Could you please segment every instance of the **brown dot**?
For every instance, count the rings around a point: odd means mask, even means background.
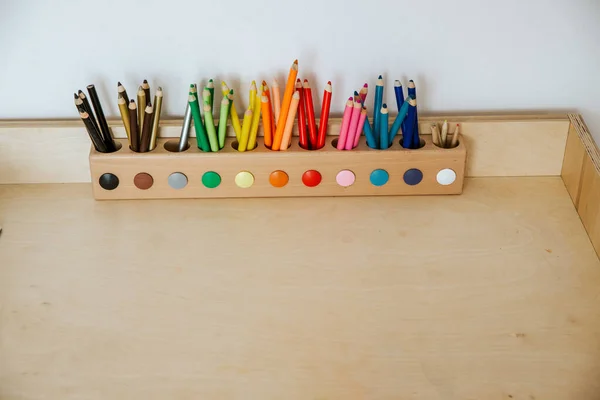
[[[138,173],[134,178],[134,185],[138,188],[142,190],[146,190],[152,187],[153,185],[153,180],[152,176],[147,173]]]

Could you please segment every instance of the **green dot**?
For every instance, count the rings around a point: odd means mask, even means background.
[[[204,173],[202,177],[202,182],[205,187],[210,188],[215,188],[219,186],[221,182],[221,178],[219,174],[213,171],[209,171],[205,173]]]

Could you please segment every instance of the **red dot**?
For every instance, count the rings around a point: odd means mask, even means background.
[[[320,173],[318,171],[314,170],[307,170],[302,176],[302,181],[306,187],[314,187],[320,184],[322,177]]]

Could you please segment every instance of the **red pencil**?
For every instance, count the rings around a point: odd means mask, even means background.
[[[320,118],[320,122],[319,126],[317,146],[316,149],[324,148],[326,138],[328,121],[330,109],[331,100],[332,92],[332,88],[331,81],[329,81],[324,91],[322,107]]]
[[[312,91],[309,83],[307,79],[304,79],[303,87],[304,93],[305,111],[307,115],[308,129],[310,137],[310,148],[314,150],[319,148],[315,146],[318,140],[317,135],[317,131],[315,119],[314,108],[312,96]]]
[[[302,81],[299,79],[297,79],[296,84],[296,90],[299,94],[300,98],[298,108],[298,122],[299,138],[299,142],[300,146],[304,149],[310,149],[308,141],[307,133],[306,128],[306,117],[304,101],[303,99],[304,97]]]

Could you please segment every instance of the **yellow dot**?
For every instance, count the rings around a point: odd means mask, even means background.
[[[235,180],[236,185],[241,188],[249,188],[253,185],[254,181],[254,177],[253,174],[247,171],[241,171],[236,175]]]

